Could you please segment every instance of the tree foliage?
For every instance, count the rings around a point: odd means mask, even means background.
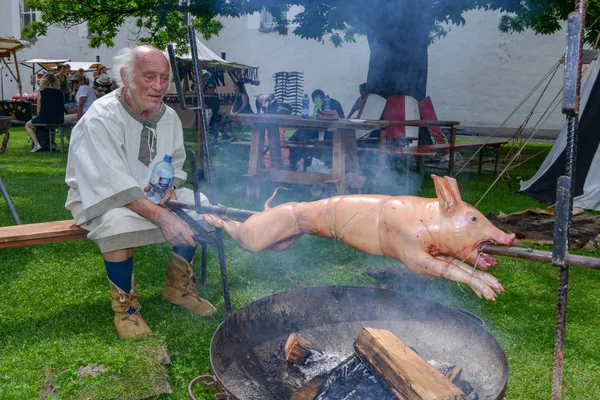
[[[136,18],[140,42],[150,42],[160,49],[173,42],[179,51],[186,51],[187,29],[181,25],[184,14],[189,13],[195,17],[190,21],[205,39],[218,34],[223,27],[219,17],[239,17],[265,9],[275,17],[276,29],[282,34],[292,33],[302,38],[324,41],[329,40],[336,46],[356,40],[357,35],[366,35],[370,50],[369,70],[367,80],[370,91],[381,95],[406,94],[421,100],[426,94],[428,60],[427,47],[433,40],[445,36],[449,27],[466,23],[463,15],[466,11],[476,9],[500,11],[499,29],[504,32],[521,32],[530,28],[541,34],[553,33],[561,28],[561,23],[575,7],[574,0],[267,0],[27,0],[29,7],[42,11],[41,21],[32,23],[23,28],[23,36],[32,38],[45,35],[49,26],[71,27],[86,22],[91,39],[90,46],[97,47],[103,44],[112,47],[117,33],[128,17]],[[600,27],[600,0],[588,0],[586,41],[591,42],[597,38]],[[293,5],[301,7],[290,21],[288,12]]]
[[[41,11],[43,18],[24,27],[22,34],[24,38],[34,38],[46,35],[49,26],[69,28],[86,22],[91,38],[90,47],[114,46],[114,39],[127,17],[136,18],[140,42],[150,42],[162,49],[166,43],[185,44],[187,30],[180,25],[185,12],[189,12],[193,17],[192,22],[197,31],[207,39],[219,33],[223,26],[219,19],[221,16],[238,17],[265,9],[275,16],[278,32],[287,34],[291,27],[294,34],[304,38],[322,41],[327,39],[337,46],[355,41],[358,34],[366,34],[377,26],[377,22],[383,19],[397,19],[397,14],[408,8],[414,7],[427,23],[432,40],[446,35],[448,26],[464,24],[463,12],[474,9],[497,10],[503,13],[499,23],[499,29],[504,32],[521,32],[527,29],[534,29],[537,33],[546,34],[555,32],[561,28],[560,24],[574,8],[574,0],[328,0],[190,0],[186,2],[166,0],[27,0],[28,7]],[[600,32],[600,1],[590,0],[588,4],[586,41],[593,42]],[[285,15],[291,6],[301,6],[302,10],[290,21]]]

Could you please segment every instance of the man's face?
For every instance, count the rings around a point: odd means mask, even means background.
[[[215,92],[215,87],[211,86],[208,86],[207,88],[208,94],[213,95]]]
[[[155,117],[161,109],[162,103],[162,99],[167,90],[169,82],[169,65],[167,60],[164,55],[155,49],[149,48],[142,48],[137,50],[135,67],[133,75],[133,84],[124,83],[128,90],[126,100],[135,112],[144,118],[151,119]]]
[[[77,91],[79,89],[80,85],[79,81],[72,81],[72,85],[74,90]]]

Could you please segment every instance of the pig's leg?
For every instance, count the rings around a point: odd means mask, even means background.
[[[217,228],[223,229],[244,249],[251,252],[258,252],[268,249],[276,251],[281,251],[290,247],[302,234],[298,227],[298,225],[294,211],[294,203],[287,203],[254,215],[243,223],[221,216],[208,214],[204,215],[204,221]]]
[[[472,266],[454,258],[446,256],[438,256],[437,258],[446,263],[450,263],[460,270],[454,271],[457,276],[465,276],[459,271],[462,270],[472,278],[469,282],[450,278],[451,279],[468,284],[479,296],[484,295],[486,299],[491,300],[481,289],[481,282],[482,282],[493,289],[498,292],[503,292],[504,289],[500,282],[491,274],[477,270]],[[452,273],[449,270],[444,276]],[[492,293],[495,299],[496,294]],[[483,287],[485,290],[486,286]]]
[[[500,291],[504,291],[499,282],[491,275],[477,270],[470,266],[450,257],[441,256],[437,258],[425,252],[421,252],[418,254],[412,254],[407,258],[411,261],[404,263],[411,272],[433,276],[439,276],[454,281],[464,283],[471,287],[479,296],[482,296],[489,300],[494,300],[496,296],[495,290]]]

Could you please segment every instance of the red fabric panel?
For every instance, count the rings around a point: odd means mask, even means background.
[[[405,95],[396,95],[388,98],[383,112],[382,119],[385,120],[406,120],[406,116]],[[395,139],[404,138],[406,133],[406,127],[402,126],[393,126],[386,128],[387,139]]]
[[[438,120],[431,98],[428,95],[426,98],[419,102],[419,109],[421,116],[422,120]],[[442,133],[441,127],[437,126],[428,126],[427,128],[437,144],[445,144],[445,140]]]

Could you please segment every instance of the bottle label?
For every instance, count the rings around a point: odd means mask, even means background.
[[[152,187],[155,192],[162,193],[166,191],[169,188],[172,178],[160,177],[160,176],[156,174],[152,174],[151,179],[150,177],[149,183]]]

